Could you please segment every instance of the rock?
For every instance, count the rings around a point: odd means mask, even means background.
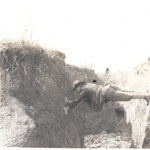
[[[118,139],[118,134],[106,133],[106,137],[105,138],[103,133],[100,134],[97,135],[99,136],[95,135],[94,136],[94,140],[93,142],[89,142],[89,140],[87,140],[89,137],[89,135],[86,135],[85,137],[86,141],[85,139],[85,144],[86,148],[105,148],[103,149],[108,148],[129,148],[131,144],[131,140],[126,140],[128,141],[121,140],[121,138],[120,137],[125,136],[127,135],[122,135],[120,134],[119,138]]]
[[[90,148],[97,148],[101,146],[101,144],[99,142],[98,144],[94,144],[90,145]]]

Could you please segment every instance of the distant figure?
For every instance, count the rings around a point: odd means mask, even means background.
[[[110,73],[110,69],[107,67],[103,78],[104,82],[108,84],[113,84],[111,83],[115,84],[116,82],[114,76],[114,74],[112,73]]]
[[[104,104],[110,101],[116,102],[117,101],[129,101],[133,99],[141,99],[146,100],[148,106],[149,104],[150,95],[146,95],[137,93],[136,92],[123,90],[116,86],[112,84],[110,85],[98,85],[94,83],[92,83],[76,80],[73,84],[73,91],[77,93],[79,97],[78,98],[77,100],[73,101],[67,100],[66,98],[65,103],[65,107],[63,108],[65,112],[66,116],[67,115],[69,110],[72,109],[78,104],[82,101],[84,101],[88,103],[92,108],[93,110],[97,111],[97,112],[102,110]]]
[[[109,72],[109,68],[106,68],[106,74],[110,73]]]

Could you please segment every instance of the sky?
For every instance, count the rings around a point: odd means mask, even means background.
[[[46,48],[58,50],[66,54],[66,63],[72,64],[78,66],[83,66],[92,68],[97,72],[105,72],[106,67],[109,67],[111,72],[117,72],[118,70],[129,71],[133,70],[139,63],[146,61],[150,54],[150,0],[0,0],[0,40],[5,39],[24,39],[37,42],[42,46],[46,47]]]

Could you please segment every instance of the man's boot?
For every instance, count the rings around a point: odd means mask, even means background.
[[[69,107],[63,107],[63,109],[65,113],[65,115],[68,115]]]
[[[150,95],[137,94],[134,94],[133,97],[133,99],[145,99],[147,103],[147,107],[149,105],[150,97]]]
[[[143,98],[146,100],[147,104],[147,107],[149,105],[150,97],[150,95],[147,95]]]

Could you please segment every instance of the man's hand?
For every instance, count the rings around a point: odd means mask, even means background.
[[[65,115],[68,115],[69,107],[63,107],[63,109],[65,113]]]

